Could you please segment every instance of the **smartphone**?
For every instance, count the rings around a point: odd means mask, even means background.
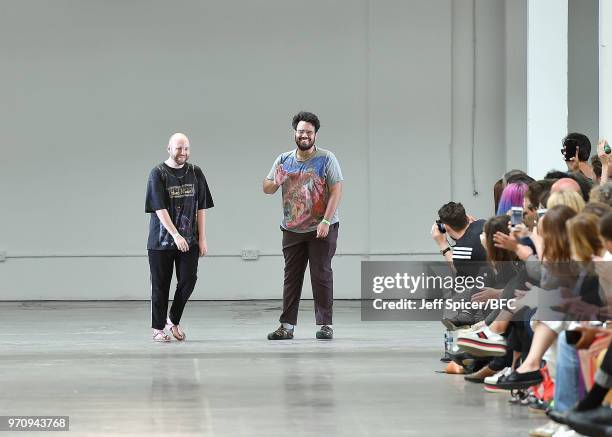
[[[446,233],[445,225],[439,220],[436,220],[436,222],[439,232],[443,234]]]
[[[561,150],[562,155],[564,156],[564,160],[566,161],[570,161],[571,160],[576,156],[576,152],[578,147],[578,143],[576,140],[572,139],[565,139],[563,143],[563,147]]]
[[[547,210],[546,208],[542,208],[537,210],[537,215],[539,221],[547,212]]]
[[[523,223],[523,208],[521,207],[512,207],[511,210],[511,226],[513,227]]]

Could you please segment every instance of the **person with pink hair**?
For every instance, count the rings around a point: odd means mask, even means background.
[[[512,207],[523,207],[523,203],[524,197],[528,187],[526,183],[518,182],[516,183],[512,183],[507,185],[504,189],[501,196],[496,214],[497,216],[503,215],[508,213]]]

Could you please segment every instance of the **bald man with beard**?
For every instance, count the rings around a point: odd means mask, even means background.
[[[150,214],[149,236],[147,246],[151,277],[151,325],[153,329],[153,340],[157,342],[167,342],[171,340],[166,330],[176,339],[180,341],[185,340],[186,336],[179,324],[186,304],[196,285],[197,275],[198,259],[208,253],[205,229],[205,210],[214,206],[212,197],[203,172],[198,166],[188,163],[191,149],[188,137],[181,133],[175,133],[170,138],[167,149],[169,155],[168,159],[154,168],[150,173],[148,181],[145,205],[145,211]],[[172,304],[168,315],[168,303],[170,287],[174,269],[176,267],[177,285]]]

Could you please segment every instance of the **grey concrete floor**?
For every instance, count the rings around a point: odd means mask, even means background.
[[[359,302],[335,302],[335,341],[316,341],[312,302],[303,302],[294,341],[268,342],[265,335],[277,327],[280,301],[254,302],[189,302],[182,323],[189,339],[183,343],[157,344],[150,341],[149,306],[147,302],[80,302],[0,303],[0,415],[70,415],[70,431],[51,435],[282,436],[526,436],[528,430],[547,421],[523,407],[507,403],[508,395],[484,393],[482,386],[465,382],[461,376],[439,374],[443,329],[439,322],[361,322]],[[38,432],[25,435],[50,435]]]

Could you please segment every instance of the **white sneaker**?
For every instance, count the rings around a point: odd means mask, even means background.
[[[493,393],[504,392],[505,394],[509,390],[502,389],[497,387],[497,383],[498,379],[502,376],[506,376],[512,373],[512,367],[506,367],[506,368],[492,376],[484,378],[484,385],[485,391]]]
[[[579,437],[582,435],[571,429],[565,425],[561,425],[558,431],[553,434],[553,437]]]
[[[533,437],[552,437],[562,428],[568,429],[563,425],[559,424],[551,420],[544,425],[529,431],[529,435]]]
[[[475,356],[503,356],[506,354],[507,346],[507,341],[502,335],[492,332],[488,326],[486,326],[477,331],[458,333],[457,340],[457,344],[459,348]]]

